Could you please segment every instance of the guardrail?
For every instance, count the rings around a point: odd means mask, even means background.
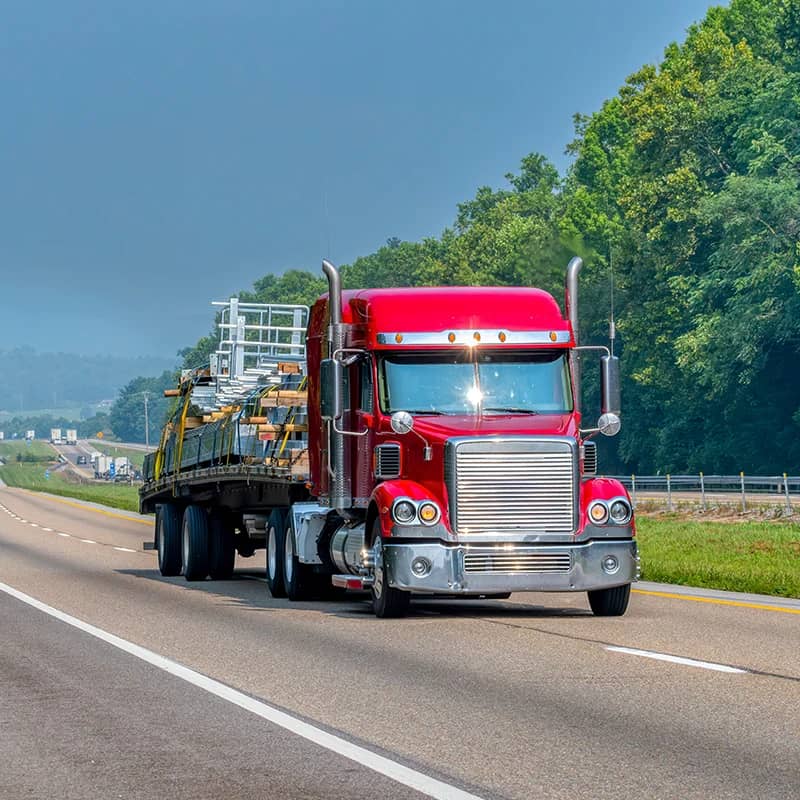
[[[634,507],[643,502],[650,506],[663,502],[666,511],[675,511],[678,504],[699,507],[703,512],[723,506],[736,507],[743,512],[766,506],[781,508],[787,516],[800,509],[800,476],[790,476],[785,473],[778,476],[717,475],[698,474],[692,475],[644,475],[612,476],[624,484],[630,493]]]

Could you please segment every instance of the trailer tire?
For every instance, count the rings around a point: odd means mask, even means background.
[[[627,584],[621,586],[604,589],[588,591],[589,604],[595,616],[620,616],[624,614],[627,608],[629,600],[631,585]]]
[[[182,573],[187,581],[205,580],[209,573],[209,533],[208,516],[204,509],[197,505],[188,505],[184,513],[182,528]]]
[[[395,618],[404,617],[409,609],[411,594],[405,591],[389,586],[383,561],[383,546],[380,528],[380,523],[378,519],[373,522],[372,543],[375,562],[374,575],[374,580],[371,590],[373,612],[377,618]]]
[[[283,580],[286,596],[292,601],[298,601],[310,599],[313,595],[314,581],[314,575],[309,566],[301,563],[297,555],[295,538],[290,517],[288,517],[284,526],[284,539]]]
[[[267,524],[266,559],[266,576],[268,587],[273,598],[281,598],[286,597],[286,589],[284,583],[285,516],[284,509],[275,508],[271,513]]]
[[[181,566],[181,515],[177,506],[171,503],[159,504],[156,519],[156,542],[159,570],[162,576],[168,577],[180,574]]]
[[[236,554],[235,537],[235,531],[230,517],[220,512],[212,512],[208,519],[209,534],[208,543],[208,566],[209,574],[212,580],[229,580],[233,575]]]

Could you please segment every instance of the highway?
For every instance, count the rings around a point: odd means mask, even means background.
[[[195,583],[159,576],[154,552],[141,549],[153,530],[149,519],[4,487],[0,494],[0,799],[39,798],[415,798],[530,800],[537,798],[800,798],[800,602],[639,584],[623,618],[594,618],[583,595],[513,595],[509,601],[419,601],[405,620],[377,620],[363,599],[292,603],[271,599],[263,579],[263,550],[251,559],[239,559],[234,581]]]

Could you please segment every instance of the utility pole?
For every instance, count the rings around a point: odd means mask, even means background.
[[[149,448],[149,420],[148,411],[149,391],[143,391],[142,393],[144,401],[145,430],[145,445]]]

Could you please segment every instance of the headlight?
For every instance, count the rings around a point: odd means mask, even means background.
[[[619,525],[627,523],[631,516],[631,508],[627,501],[620,499],[612,502],[609,508],[610,517],[612,522]]]
[[[608,520],[609,512],[608,507],[602,501],[596,501],[589,506],[588,513],[591,520],[596,524],[603,524]]]
[[[419,505],[418,512],[421,522],[426,525],[433,525],[438,521],[440,514],[438,506],[434,503],[426,500]]]
[[[395,521],[402,524],[408,524],[414,521],[416,517],[416,507],[410,500],[402,499],[395,502],[392,508],[392,515]]]

